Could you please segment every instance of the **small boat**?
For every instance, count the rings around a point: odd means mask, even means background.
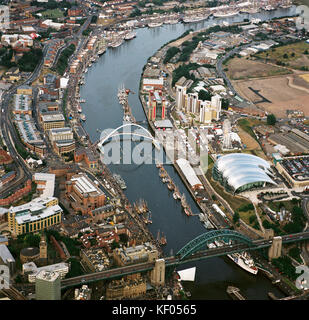
[[[189,208],[184,208],[184,210],[187,216],[190,216],[191,215],[188,209]]]
[[[169,182],[167,186],[169,190],[173,190],[174,189],[172,184]]]
[[[82,109],[80,105],[78,104],[76,107],[76,108],[79,114],[80,113],[82,112]]]
[[[80,117],[82,121],[86,121],[86,117],[85,114],[81,113]]]
[[[177,196],[175,191],[173,194],[173,198],[176,200],[177,200]]]

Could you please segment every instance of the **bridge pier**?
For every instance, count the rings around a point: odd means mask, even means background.
[[[282,237],[280,236],[275,236],[277,237],[273,237],[273,239],[271,247],[269,248],[268,255],[269,261],[271,261],[273,259],[279,258],[281,256],[282,246]]]
[[[165,283],[165,260],[163,259],[157,259],[155,263],[155,267],[154,268],[151,272],[151,284],[156,285],[154,286],[164,285]]]

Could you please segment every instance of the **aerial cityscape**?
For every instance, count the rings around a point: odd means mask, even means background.
[[[305,0],[139,0],[1,0],[0,42],[0,300],[48,300],[185,301],[187,309],[182,308],[182,314],[196,314],[189,300],[309,300],[309,2]],[[113,314],[131,314],[120,306]],[[147,311],[142,308],[135,313],[142,317]]]

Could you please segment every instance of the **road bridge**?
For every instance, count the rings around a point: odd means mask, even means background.
[[[175,267],[182,264],[214,257],[223,256],[238,252],[261,249],[272,246],[273,239],[268,239],[252,240],[234,231],[226,229],[221,229],[205,233],[192,240],[181,249],[178,252],[175,256],[166,257],[164,258],[166,267]],[[106,280],[116,278],[135,273],[151,271],[155,265],[155,261],[153,261],[116,268],[94,273],[83,275],[76,277],[62,280],[61,285],[62,289],[79,285],[85,283],[89,283],[101,280]],[[282,236],[282,243],[285,244],[309,239],[309,231],[300,233]],[[215,240],[233,241],[234,243],[214,248],[205,248],[206,244]]]

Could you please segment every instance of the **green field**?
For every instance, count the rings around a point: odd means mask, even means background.
[[[57,9],[49,9],[51,10],[47,10],[41,13],[44,18],[49,18],[53,19],[53,18],[57,19],[55,18],[60,18],[64,17],[64,16],[61,10]]]
[[[298,69],[305,66],[309,66],[309,44],[304,41],[301,41],[296,43],[285,45],[270,49],[266,51],[258,53],[255,56],[259,58],[266,59],[277,64],[287,65]]]

